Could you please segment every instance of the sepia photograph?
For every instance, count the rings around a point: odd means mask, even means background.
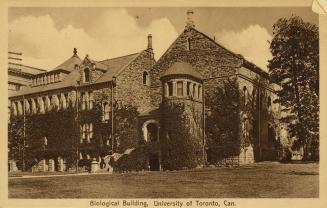
[[[232,198],[255,198],[266,199],[289,198],[320,198],[319,174],[320,148],[319,15],[310,7],[210,7],[200,6],[150,7],[22,7],[8,7],[8,43],[7,60],[8,87],[7,114],[7,147],[8,199],[92,199],[87,205],[91,207],[183,207],[190,206],[177,199],[196,198],[192,205],[198,207],[237,207],[234,201],[211,202],[207,199]],[[154,204],[139,199],[154,199]],[[167,203],[164,199],[173,199],[178,200]]]

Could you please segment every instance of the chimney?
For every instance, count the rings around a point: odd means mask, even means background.
[[[74,48],[73,51],[73,56],[76,57],[77,57],[77,48]]]
[[[188,10],[186,14],[187,14],[186,28],[194,28],[195,26],[193,20],[193,14],[194,14],[193,10]]]
[[[152,34],[148,34],[148,44],[147,49],[152,49]]]

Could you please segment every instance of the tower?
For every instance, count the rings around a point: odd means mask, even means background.
[[[200,73],[195,70],[190,64],[183,62],[175,62],[164,72],[160,78],[163,88],[163,96],[161,108],[162,113],[160,142],[161,148],[161,162],[163,169],[174,170],[178,169],[193,168],[204,163],[203,155],[204,151],[203,128],[203,79]]]

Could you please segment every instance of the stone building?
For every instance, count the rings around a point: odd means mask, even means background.
[[[280,108],[273,103],[275,95],[267,73],[258,67],[246,60],[240,55],[232,52],[222,46],[214,40],[196,29],[192,19],[193,11],[187,11],[188,18],[185,29],[172,44],[159,60],[155,62],[152,46],[152,36],[148,35],[148,45],[145,50],[137,53],[115,58],[99,61],[95,61],[87,55],[83,60],[78,56],[76,48],[70,58],[52,70],[35,75],[32,80],[32,85],[14,93],[10,96],[11,112],[14,117],[27,119],[31,115],[43,116],[52,112],[64,112],[70,109],[78,115],[71,121],[78,124],[79,137],[77,146],[71,145],[70,151],[78,155],[78,160],[97,160],[99,164],[105,155],[109,155],[115,152],[114,146],[119,144],[115,141],[114,130],[113,126],[117,124],[114,118],[114,103],[124,106],[129,105],[133,106],[137,109],[138,133],[135,137],[136,150],[141,140],[150,146],[145,154],[149,170],[172,169],[177,169],[171,164],[170,151],[180,151],[181,158],[194,160],[191,166],[185,165],[186,168],[200,166],[206,163],[210,147],[206,145],[205,118],[211,107],[205,105],[206,98],[213,94],[216,88],[223,85],[224,81],[232,78],[236,80],[246,103],[250,96],[257,96],[259,102],[269,111],[274,112],[274,118],[278,118]],[[240,112],[240,123],[234,123],[239,127],[240,137],[249,137],[251,129],[257,129],[256,136],[248,146],[240,146],[240,154],[234,156],[239,164],[251,163],[255,161],[276,159],[276,152],[273,147],[278,137],[278,127],[267,119],[251,117],[244,112]],[[56,155],[46,159],[38,157],[38,165],[33,167],[41,171],[64,170],[66,161],[64,155]],[[81,114],[92,116],[86,112],[93,111],[96,105],[101,105],[101,121],[108,126],[105,136],[98,132],[102,130],[88,118],[80,119]],[[102,146],[108,146],[102,154],[90,151],[87,147],[94,143],[98,143]],[[181,106],[183,121],[178,119],[174,110],[170,106]],[[40,139],[46,147],[50,147],[48,135],[43,135]],[[187,150],[183,145],[190,145],[191,150]],[[169,150],[165,149],[165,144],[169,146]]]

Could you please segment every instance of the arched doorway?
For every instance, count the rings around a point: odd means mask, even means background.
[[[155,123],[152,123],[148,124],[146,128],[147,128],[147,133],[148,135],[147,134],[148,141],[153,142],[157,142],[158,140],[158,128],[156,124]]]
[[[160,171],[160,167],[159,154],[154,153],[150,153],[149,156],[149,167],[150,171]]]
[[[144,140],[147,142],[158,142],[159,140],[159,125],[158,121],[154,120],[149,120],[145,122],[144,123],[142,128]]]

